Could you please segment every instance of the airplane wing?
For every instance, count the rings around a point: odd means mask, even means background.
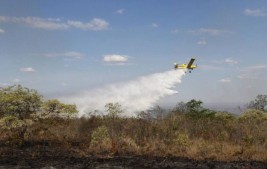
[[[195,58],[191,58],[191,59],[187,65],[187,68],[190,68],[195,60]]]

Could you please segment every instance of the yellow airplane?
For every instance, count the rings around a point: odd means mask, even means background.
[[[195,60],[195,58],[191,58],[191,59],[188,64],[180,64],[180,65],[176,63],[174,63],[174,69],[189,69],[189,73],[191,73],[191,69],[192,70],[195,68],[197,68],[197,65],[193,65],[193,63]]]

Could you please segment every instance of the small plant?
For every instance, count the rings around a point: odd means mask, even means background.
[[[102,144],[103,145],[105,143],[109,143],[110,141],[109,133],[108,132],[108,128],[105,126],[101,126],[97,128],[92,132],[91,137],[91,141],[90,146],[93,147],[100,146],[100,148]]]
[[[8,115],[0,119],[0,130],[3,140],[6,136],[6,139],[10,140],[23,142],[24,140],[24,135],[27,129],[27,125],[25,121],[21,120],[18,118],[17,117]]]
[[[201,139],[202,140],[199,140],[198,146],[197,144],[199,154],[201,157],[202,158],[206,158],[210,153],[211,155],[211,152],[213,149],[212,145],[210,144],[206,141]]]
[[[177,133],[175,138],[174,141],[175,146],[178,148],[179,152],[185,152],[188,147],[189,147],[191,143],[189,138],[187,134],[183,133]]]

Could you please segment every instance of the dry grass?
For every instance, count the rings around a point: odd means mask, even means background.
[[[182,113],[172,112],[166,117],[158,119],[156,118],[149,118],[145,119],[139,118],[134,118],[102,117],[92,116],[91,118],[71,119],[51,118],[28,119],[23,122],[27,127],[22,137],[18,137],[21,131],[21,124],[12,122],[12,128],[8,128],[8,124],[1,121],[0,136],[1,145],[9,146],[12,141],[20,139],[22,146],[24,142],[39,143],[43,143],[38,146],[42,146],[53,145],[55,142],[62,150],[75,152],[82,156],[90,154],[99,154],[103,155],[124,154],[148,155],[163,156],[181,156],[196,159],[231,160],[254,160],[267,161],[267,117],[265,112],[256,112],[252,110],[238,117],[225,113],[217,113],[215,117],[211,118],[205,118],[193,119]],[[17,134],[10,134],[11,131]]]

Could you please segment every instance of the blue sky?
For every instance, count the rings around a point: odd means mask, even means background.
[[[131,1],[121,0],[73,1],[69,0],[61,1],[48,0],[44,1],[38,0],[0,0],[0,86],[6,86],[14,84],[19,84],[37,90],[47,98],[56,98],[86,89],[92,89],[104,85],[133,79],[142,76],[165,71],[173,68],[173,62],[182,63],[187,62],[192,56],[196,57],[198,68],[183,78],[181,84],[177,86],[179,94],[163,99],[162,102],[172,102],[187,101],[194,98],[207,102],[247,102],[255,98],[257,94],[267,94],[267,0],[204,0],[200,1],[194,0],[167,0],[163,1],[149,0],[137,0]]]

